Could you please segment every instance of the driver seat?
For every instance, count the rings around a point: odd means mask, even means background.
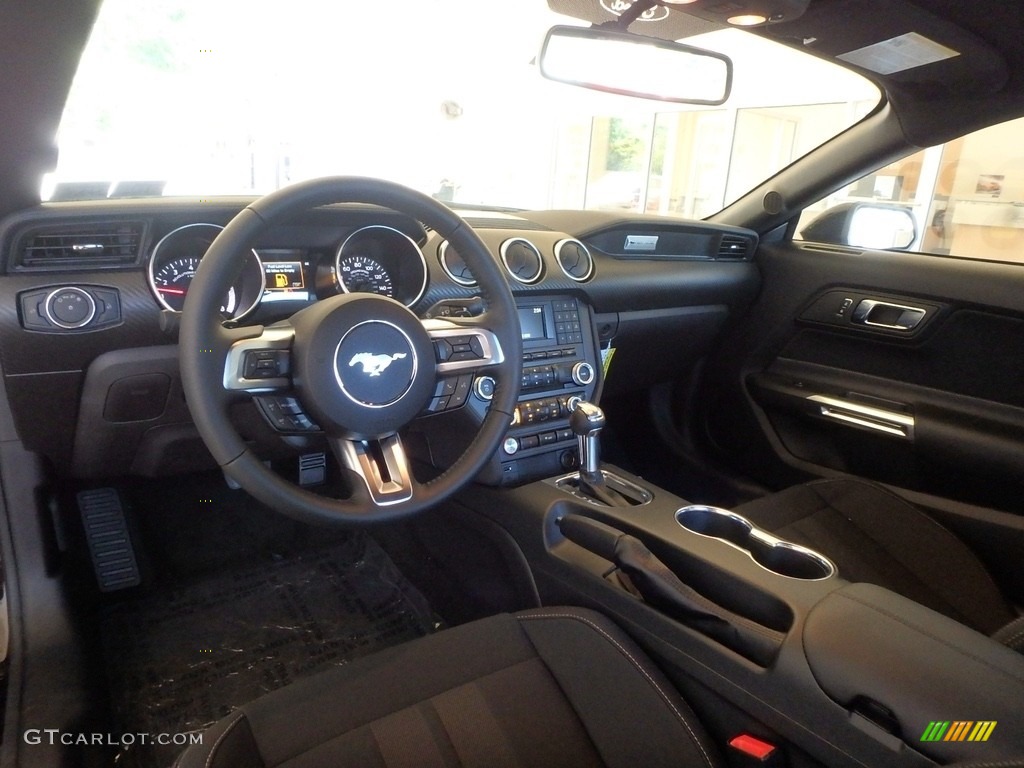
[[[576,608],[549,608],[495,616],[397,646],[297,682],[239,708],[204,732],[203,744],[190,747],[175,761],[176,768],[309,768],[313,766],[381,766],[385,768],[460,766],[540,766],[625,768],[671,766],[717,768],[722,764],[698,719],[661,672],[624,632],[602,615]]]

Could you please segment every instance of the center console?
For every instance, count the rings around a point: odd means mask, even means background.
[[[523,366],[519,399],[512,424],[502,445],[476,479],[487,485],[513,486],[576,469],[579,462],[576,437],[570,428],[569,419],[578,402],[596,399],[599,393],[599,353],[591,308],[581,300],[569,295],[516,298],[522,336]],[[471,421],[464,427],[475,430],[482,423],[494,391],[495,381],[486,375],[475,378],[465,406],[454,417]],[[449,458],[445,453],[449,435],[434,431],[431,419],[426,419],[423,428],[430,442],[430,453],[437,465],[444,466]],[[443,422],[450,435],[452,421]]]
[[[689,502],[616,467],[601,464],[596,471],[644,490],[644,498],[629,504],[606,504],[578,482],[588,468],[507,489],[472,486],[460,495],[460,503],[500,527],[529,564],[530,578],[543,605],[585,605],[608,615],[641,643],[688,698],[713,697],[743,712],[722,729],[756,733],[774,743],[797,746],[819,765],[890,768],[919,768],[972,758],[1006,760],[1024,753],[1024,657],[973,630],[890,591],[867,584],[850,584],[826,556],[769,534],[734,512]],[[980,743],[926,738],[937,722],[982,722],[1001,735]]]

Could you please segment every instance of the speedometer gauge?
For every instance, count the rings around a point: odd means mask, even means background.
[[[376,260],[366,256],[355,255],[344,257],[338,260],[337,268],[339,284],[345,293],[372,293],[394,298],[394,288],[391,276],[385,268]]]
[[[420,300],[426,290],[428,272],[425,258],[417,242],[404,232],[389,226],[373,224],[361,227],[348,235],[337,251],[334,262],[334,278],[339,289],[345,293],[372,293],[392,298],[410,307]]]
[[[151,287],[158,302],[166,309],[176,312],[182,312],[188,290],[202,259],[210,245],[223,228],[212,224],[192,224],[175,229],[160,240],[154,249],[149,262],[149,278]],[[228,290],[221,308],[222,315],[230,319],[239,319],[253,310],[262,296],[264,285],[264,272],[256,251],[248,251],[240,273]]]

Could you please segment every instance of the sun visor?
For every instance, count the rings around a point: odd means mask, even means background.
[[[978,97],[997,93],[1008,81],[1008,69],[1002,55],[988,43],[963,28],[904,0],[838,0],[832,3],[813,5],[799,18],[758,29],[761,35],[841,62],[884,84],[895,102],[902,96],[916,100],[957,97]]]

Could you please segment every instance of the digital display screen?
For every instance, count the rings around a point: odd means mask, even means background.
[[[264,262],[264,268],[266,283],[266,291],[300,291],[305,289],[302,261],[276,261],[274,262]]]
[[[518,314],[521,327],[522,339],[524,340],[542,339],[547,338],[543,306],[527,306],[518,308]]]

